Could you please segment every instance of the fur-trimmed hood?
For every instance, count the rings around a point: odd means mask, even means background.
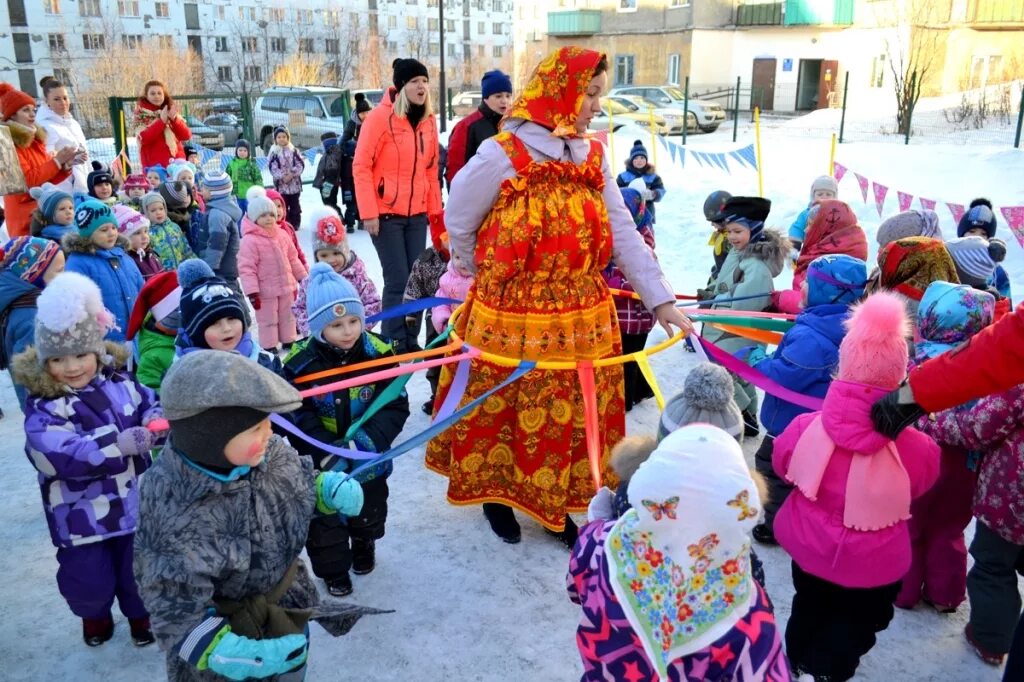
[[[68,254],[77,253],[92,255],[96,255],[99,250],[96,244],[92,242],[91,238],[81,235],[77,230],[64,236],[62,240],[62,247]],[[114,248],[120,247],[127,253],[129,246],[129,241],[124,237],[119,235]]]
[[[628,482],[641,464],[648,459],[657,446],[657,440],[650,436],[631,436],[622,439],[612,450],[611,461],[611,466],[622,482]]]
[[[28,148],[36,139],[45,145],[47,137],[45,129],[37,123],[34,129],[13,121],[4,121],[1,125],[6,126],[10,131],[12,139],[16,146],[23,148]]]
[[[790,241],[778,230],[765,228],[763,232],[764,239],[758,242],[750,243],[739,252],[739,259],[756,258],[764,262],[768,267],[772,277],[776,277],[783,271],[786,259],[790,249]]]
[[[17,383],[25,387],[31,396],[49,399],[54,399],[70,395],[73,391],[65,385],[57,383],[39,362],[35,346],[31,346],[14,357],[11,364],[11,372]],[[108,374],[124,368],[130,355],[129,350],[123,345],[108,341],[105,344],[107,354],[113,359],[109,365],[100,364],[99,373]]]

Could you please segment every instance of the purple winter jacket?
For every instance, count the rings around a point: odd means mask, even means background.
[[[115,357],[115,367],[101,366],[99,373],[85,388],[76,391],[54,381],[38,363],[35,349],[31,347],[14,359],[14,371],[30,393],[25,412],[26,454],[38,472],[43,503],[53,543],[58,547],[82,545],[135,532],[138,513],[138,476],[151,465],[151,456],[124,456],[117,446],[118,433],[128,428],[142,426],[162,414],[153,391],[137,382],[123,367],[128,352],[123,347],[107,342],[108,353]]]

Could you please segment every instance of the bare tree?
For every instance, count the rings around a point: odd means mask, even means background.
[[[887,57],[893,77],[893,85],[897,106],[897,133],[906,135],[911,125],[912,112],[922,93],[922,89],[933,70],[939,63],[943,49],[942,36],[947,33],[940,10],[945,6],[948,19],[948,6],[928,0],[896,0],[886,4],[879,22],[891,28],[891,35],[885,40]]]

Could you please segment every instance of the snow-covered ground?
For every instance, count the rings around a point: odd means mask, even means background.
[[[391,506],[387,537],[378,544],[378,567],[370,576],[355,576],[354,602],[396,610],[395,614],[365,617],[348,636],[335,641],[314,625],[308,680],[409,680],[546,681],[578,679],[582,666],[573,640],[579,611],[564,595],[567,550],[531,522],[523,520],[523,543],[509,547],[493,537],[478,507],[455,507],[445,503],[445,480],[425,470],[421,448],[399,459],[391,483]],[[0,488],[0,576],[0,680],[102,680],[110,682],[162,679],[163,655],[154,647],[139,650],[131,646],[125,621],[118,613],[115,639],[93,650],[81,642],[79,621],[68,611],[55,586],[56,563],[41,509],[35,474],[22,452],[21,416],[6,374],[0,376],[0,404],[7,416],[0,422],[0,454],[8,464]],[[895,213],[895,188],[934,199],[965,204],[976,195],[987,195],[998,206],[1024,204],[1024,152],[1003,149],[858,144],[841,146],[837,159],[846,166],[894,188],[885,213]],[[969,607],[965,603],[955,615],[941,616],[926,608],[900,612],[860,667],[860,680],[998,680],[1002,672],[984,665],[967,649],[961,634]],[[701,208],[706,193],[719,188],[738,194],[757,192],[757,174],[735,164],[731,174],[690,163],[673,165],[662,148],[657,162],[670,193],[658,208],[658,257],[678,292],[691,292],[705,281],[711,262]],[[811,179],[828,168],[828,140],[773,134],[764,141],[765,194],[774,201],[771,223],[784,229],[805,204]],[[758,548],[781,625],[788,616],[792,593],[789,560],[780,548]],[[654,370],[666,395],[678,391],[696,357],[676,346],[652,358]],[[872,238],[879,220],[871,195],[865,204],[851,175],[841,183],[841,197],[850,202]],[[417,408],[429,396],[426,381],[418,374],[409,384],[412,413],[401,440],[426,428],[429,419]],[[1009,244],[1008,268],[1017,292],[1024,290],[1024,251],[1001,221],[1000,234]],[[655,404],[648,400],[629,413],[631,433],[652,432],[658,419]],[[367,233],[357,232],[350,240],[378,284],[382,281],[378,260]],[[691,139],[691,148],[715,151],[732,150],[731,130]],[[624,130],[615,138],[617,165],[622,163],[635,136]],[[307,189],[302,201],[308,210],[320,202],[314,190]],[[948,211],[939,210],[945,233],[956,230]],[[757,441],[744,446],[751,463]],[[309,253],[309,232],[299,233]],[[652,344],[663,337],[654,330]],[[751,141],[746,129],[740,142]]]

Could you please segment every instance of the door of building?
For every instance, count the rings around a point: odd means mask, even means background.
[[[799,63],[795,111],[811,111],[819,108],[819,86],[823,72],[821,59],[801,59]]]
[[[838,81],[838,62],[835,60],[823,60],[821,68],[818,90],[819,90],[817,108],[819,109],[833,106],[838,93],[837,89]]]
[[[750,100],[751,108],[758,107],[763,111],[769,111],[773,110],[775,81],[777,62],[776,58],[757,58],[753,60],[752,88]]]

